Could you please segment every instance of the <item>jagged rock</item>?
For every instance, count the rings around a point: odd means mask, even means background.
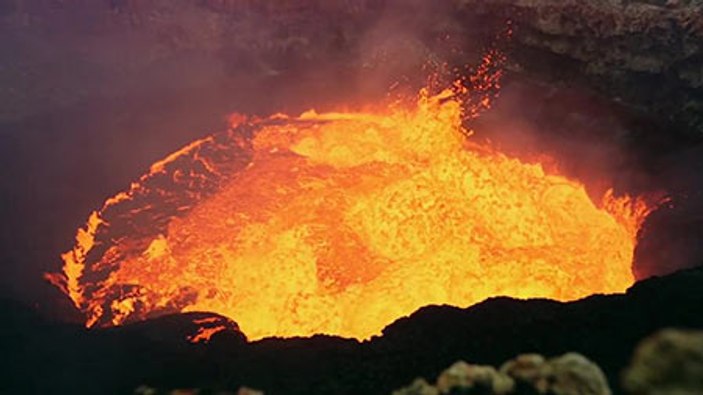
[[[500,372],[514,379],[516,384],[516,388],[518,392],[533,389],[540,393],[547,392],[548,384],[541,372],[547,360],[541,355],[537,354],[522,354],[511,360],[504,363],[500,368]]]
[[[548,393],[556,395],[610,395],[611,391],[608,385],[607,380],[602,370],[595,364],[582,355],[575,353],[567,353],[566,355],[551,359],[543,366],[542,373],[549,384]]]
[[[461,8],[467,11],[488,15],[503,15],[515,20],[521,27],[521,31],[514,38],[524,45],[540,48],[586,62],[586,72],[606,72],[621,70],[656,73],[671,69],[678,75],[688,66],[686,61],[701,55],[703,48],[703,21],[700,17],[703,7],[702,2],[680,2],[675,6],[658,5],[640,1],[602,0],[598,1],[506,0],[493,1],[488,5],[481,5],[481,0],[464,0],[459,2]],[[703,69],[690,70],[696,81],[703,75]]]
[[[466,393],[466,394],[475,393],[489,393],[497,395],[509,394],[513,389],[514,385],[513,380],[507,376],[497,371],[492,366],[471,365],[463,361],[459,361],[440,374],[437,380],[437,388],[441,394]]]
[[[530,393],[564,395],[607,395],[611,394],[605,375],[599,367],[582,355],[577,353],[569,353],[549,360],[538,354],[524,354],[504,363],[499,371],[515,380],[517,393]]]
[[[210,343],[192,344],[186,341],[181,331],[168,328],[191,327],[193,315],[188,314],[110,329],[100,328],[88,331],[79,325],[49,322],[27,306],[0,300],[0,345],[7,360],[14,361],[2,374],[0,393],[16,394],[35,393],[94,394],[97,387],[105,394],[124,394],[145,383],[156,388],[203,386],[235,388],[247,384],[272,394],[298,395],[321,394],[387,395],[424,372],[441,372],[447,361],[456,361],[468,355],[487,364],[499,364],[527,349],[538,350],[547,355],[558,355],[564,348],[586,353],[608,373],[610,382],[615,382],[640,339],[664,327],[703,328],[703,316],[697,307],[703,305],[703,268],[686,271],[640,282],[623,295],[594,296],[583,300],[567,303],[542,300],[519,301],[506,298],[495,298],[467,309],[445,306],[427,307],[386,327],[383,336],[361,343],[353,340],[319,336],[303,339],[269,339],[251,343],[214,338]]]
[[[515,72],[553,83],[587,80],[612,99],[655,112],[664,119],[678,120],[693,133],[703,129],[701,91],[703,87],[703,18],[701,1],[640,1],[600,0],[596,1],[510,0],[451,0],[427,7],[428,2],[391,0],[263,2],[241,0],[171,1],[129,1],[84,3],[75,1],[52,2],[52,7],[0,5],[0,27],[13,34],[5,34],[6,62],[0,70],[0,76],[7,79],[6,99],[0,109],[0,120],[15,120],[60,106],[72,105],[108,92],[115,95],[134,82],[134,75],[124,74],[127,69],[139,74],[156,70],[163,79],[169,69],[194,56],[203,63],[201,72],[192,71],[193,78],[220,84],[237,71],[248,70],[248,77],[272,77],[302,68],[318,68],[338,58],[353,69],[363,69],[376,51],[388,55],[390,63],[422,64],[431,58],[445,61],[460,47],[462,55],[452,61],[469,63],[481,56],[481,46],[507,18],[515,22],[511,59]],[[133,34],[140,42],[126,56],[112,57],[115,51],[127,44]],[[437,37],[446,34],[463,38],[453,47],[443,47]],[[32,55],[11,52],[17,46],[34,46],[46,41],[46,48],[37,47]],[[49,49],[57,46],[81,56],[66,57]],[[41,33],[59,25],[65,26],[63,34]],[[183,83],[180,74],[171,77],[169,86]],[[49,83],[37,84],[37,77],[55,76]],[[64,68],[48,67],[60,61]],[[395,23],[407,20],[405,26]]]
[[[569,353],[547,360],[539,354],[524,354],[504,363],[498,372],[492,366],[472,365],[460,360],[441,373],[434,388],[422,379],[417,379],[408,387],[394,392],[393,395],[471,394],[499,395],[518,394],[583,395],[612,395],[605,376],[597,365],[579,353]]]
[[[644,340],[637,348],[630,366],[623,375],[623,387],[633,395],[698,395],[703,394],[703,332],[684,331],[671,329],[666,329]]]

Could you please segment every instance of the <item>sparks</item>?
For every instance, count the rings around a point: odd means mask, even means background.
[[[296,117],[278,114],[268,119],[234,118],[232,129],[193,143],[158,162],[127,191],[109,199],[79,232],[76,248],[64,255],[64,273],[51,277],[87,316],[87,325],[116,325],[174,311],[212,311],[235,320],[250,340],[273,336],[289,337],[328,334],[363,339],[379,334],[386,325],[430,303],[466,307],[492,296],[543,297],[566,301],[597,293],[623,292],[634,280],[631,267],[638,229],[649,208],[637,198],[608,194],[594,204],[581,182],[546,172],[540,164],[525,163],[473,142],[462,121],[491,106],[487,97],[468,108],[454,89],[432,94],[423,89],[414,103],[360,112],[320,113],[310,111]],[[213,333],[198,333],[190,340],[204,340]],[[492,74],[479,82],[498,83]]]

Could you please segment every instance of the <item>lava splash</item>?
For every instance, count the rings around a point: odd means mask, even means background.
[[[75,247],[63,255],[63,273],[47,275],[86,315],[86,326],[115,325],[177,311],[211,311],[234,319],[249,339],[327,334],[364,339],[379,334],[386,325],[426,305],[443,304],[465,307],[497,295],[549,298],[566,301],[597,293],[621,292],[634,282],[631,266],[638,230],[648,208],[640,200],[606,193],[602,202],[593,203],[581,182],[546,172],[541,164],[526,163],[472,142],[461,122],[466,112],[452,89],[432,96],[424,89],[413,106],[396,105],[374,111],[338,113],[307,112],[297,117],[278,115],[265,119],[236,118],[230,130],[197,141],[157,163],[127,190],[107,200],[78,233]]]

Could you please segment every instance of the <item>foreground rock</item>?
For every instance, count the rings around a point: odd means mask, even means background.
[[[507,375],[497,372],[496,369],[490,366],[470,365],[463,361],[459,361],[440,374],[437,380],[437,389],[443,394],[455,391],[491,393],[498,395],[504,395],[512,392],[514,388],[514,381]]]
[[[694,395],[703,394],[703,332],[680,331],[668,329],[660,332],[646,339],[638,346],[630,366],[624,374],[623,386],[629,393],[637,395]]]
[[[422,378],[417,378],[408,386],[392,392],[392,395],[534,395],[538,394],[553,395],[612,395],[606,378],[600,367],[579,353],[567,353],[549,360],[538,354],[522,354],[504,363],[498,370],[491,366],[470,364],[460,360],[440,373],[434,385]],[[686,331],[667,329],[645,339],[636,349],[631,366],[626,371],[623,378],[623,386],[629,395],[700,395],[703,391],[703,331]],[[203,393],[222,395],[264,395],[263,392],[244,387],[235,392],[220,390],[183,389],[162,391],[146,386],[139,386],[134,395],[195,395]]]
[[[393,395],[475,394],[489,395],[532,394],[574,395],[612,395],[604,374],[598,366],[582,355],[575,353],[569,353],[549,360],[538,354],[521,355],[505,363],[499,371],[490,366],[471,365],[463,361],[457,362],[440,374],[434,387],[422,379],[416,379],[412,385],[394,392]]]
[[[5,302],[0,304],[0,348],[11,365],[0,372],[0,393],[38,393],[94,394],[97,388],[102,393],[129,394],[142,384],[162,390],[177,388],[210,388],[211,392],[250,386],[270,395],[306,395],[313,394],[386,395],[413,382],[416,377],[436,378],[455,361],[468,360],[471,364],[497,367],[501,369],[468,368],[462,364],[458,376],[464,382],[500,390],[496,378],[511,377],[516,388],[557,389],[565,391],[584,382],[600,383],[588,388],[595,392],[602,390],[599,371],[577,356],[551,360],[535,354],[514,358],[527,351],[550,356],[573,352],[580,353],[599,366],[612,386],[618,386],[621,372],[630,362],[633,351],[643,338],[663,328],[671,327],[703,329],[703,292],[703,268],[639,282],[623,295],[597,296],[569,303],[540,300],[520,301],[507,298],[496,298],[466,309],[444,306],[427,307],[386,327],[383,336],[364,343],[353,340],[324,336],[300,339],[267,339],[248,344],[235,330],[216,332],[208,342],[193,344],[186,340],[194,318],[203,319],[201,315],[174,315],[119,328],[87,330],[81,326],[49,322],[34,314],[32,309]],[[430,386],[417,381],[413,386],[415,394],[434,395]],[[676,369],[666,371],[663,379],[647,379],[646,383],[666,383]],[[582,372],[572,375],[573,368]]]

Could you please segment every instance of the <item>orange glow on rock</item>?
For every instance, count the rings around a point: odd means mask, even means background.
[[[424,89],[414,105],[395,105],[377,111],[334,113],[307,112],[297,117],[278,115],[258,121],[236,115],[232,130],[193,143],[152,166],[150,172],[105,204],[78,233],[75,249],[63,255],[64,273],[49,276],[87,316],[87,325],[116,325],[173,311],[211,311],[234,319],[250,340],[273,336],[289,337],[328,334],[364,339],[380,334],[384,326],[430,303],[466,307],[498,294],[521,298],[541,297],[567,301],[593,294],[621,292],[634,282],[631,267],[637,232],[649,209],[640,200],[607,193],[602,202],[593,203],[581,182],[546,172],[540,164],[528,164],[472,142],[461,121],[478,110],[464,109],[452,90],[431,95]],[[193,342],[208,339],[212,330],[194,335]],[[480,99],[478,106],[487,107],[489,103]]]
[[[220,319],[216,317],[197,319],[193,321],[194,324],[199,325],[197,332],[187,337],[187,340],[193,343],[207,343],[211,341],[212,336],[218,333],[228,330],[228,326],[220,323]]]

